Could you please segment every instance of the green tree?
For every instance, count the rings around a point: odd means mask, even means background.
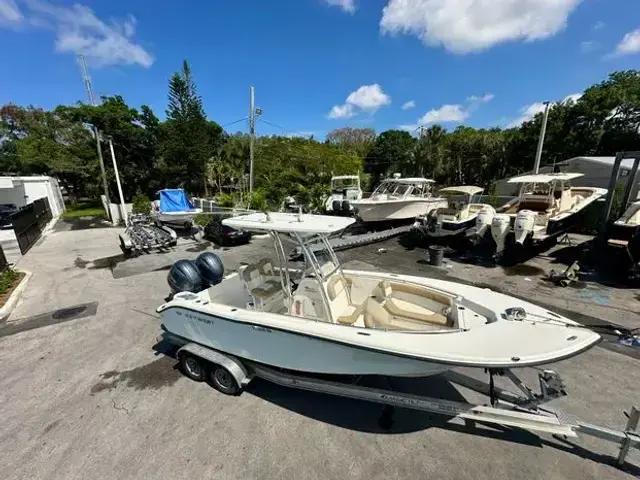
[[[418,174],[415,162],[415,153],[416,139],[407,132],[399,130],[389,130],[380,134],[364,162],[366,172],[371,174],[375,183],[382,176],[387,176],[393,173],[400,173],[405,176],[410,175],[414,175]]]
[[[376,134],[374,129],[368,128],[363,128],[345,127],[332,130],[326,135],[326,143],[337,146],[346,151],[354,154],[364,159],[370,151],[374,144],[376,139]]]
[[[169,102],[166,112],[167,118],[160,130],[160,143],[159,147],[160,157],[158,164],[160,175],[166,187],[182,187],[192,194],[208,193],[207,169],[206,165],[218,155],[224,142],[224,132],[216,122],[208,122],[188,64],[185,60],[181,71],[173,74],[169,82]]]

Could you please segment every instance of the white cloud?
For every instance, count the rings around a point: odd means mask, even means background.
[[[548,38],[563,30],[569,16],[582,0],[388,0],[388,5],[384,7],[380,25],[382,33],[395,34],[399,33],[417,35],[426,45],[433,46],[443,45],[445,49],[457,53],[464,53],[482,51],[501,43],[520,40],[531,41]]]
[[[495,95],[491,93],[488,93],[481,96],[473,95],[469,96],[466,100],[471,103],[480,104],[488,103],[489,102],[495,98]]]
[[[507,124],[507,128],[514,128],[519,126],[523,123],[532,119],[539,113],[544,112],[545,108],[545,104],[542,102],[536,102],[532,104],[524,107],[520,111],[520,116]]]
[[[616,47],[614,54],[615,55],[619,56],[631,54],[640,53],[640,28],[637,29],[626,34],[620,42]]]
[[[330,6],[336,6],[340,8],[344,11],[351,14],[355,12],[356,8],[355,4],[355,0],[324,0]]]
[[[53,29],[56,35],[55,42],[55,52],[63,53],[84,54],[94,65],[132,65],[137,64],[146,68],[150,67],[154,61],[154,57],[139,44],[135,42],[134,37],[136,25],[136,18],[130,15],[122,21],[110,20],[108,23],[98,18],[89,7],[78,4],[70,6],[55,5],[39,0],[28,0],[26,4],[28,8],[26,15],[29,25],[35,28],[42,28]],[[15,7],[14,0],[0,0],[0,19],[6,17],[11,7]]]
[[[328,119],[333,119],[348,118],[352,117],[357,113],[355,113],[352,105],[348,104],[340,105],[333,106],[331,110],[328,115]]]
[[[410,100],[403,104],[401,108],[403,110],[408,110],[414,108],[415,108],[416,104],[414,100]]]
[[[423,125],[434,123],[461,122],[468,118],[470,115],[468,111],[458,104],[454,105],[448,104],[442,106],[438,109],[433,109],[429,111],[422,117],[418,120],[418,124]]]
[[[565,97],[563,100],[564,103],[570,101],[574,103],[578,101],[583,95],[583,93],[574,93]]]
[[[512,128],[517,127],[526,121],[532,120],[537,114],[545,112],[545,102],[536,102],[520,109],[520,116],[517,118],[507,123],[506,128]],[[561,100],[555,103],[577,102],[584,94],[580,92],[567,95]]]
[[[596,42],[592,41],[582,41],[580,45],[581,52],[583,53],[587,53],[592,51],[596,49],[598,45]]]
[[[14,0],[0,0],[0,25],[5,24],[18,24],[22,22],[23,18],[22,14],[18,8]]]
[[[597,21],[592,27],[594,31],[600,30],[606,26],[606,23],[605,23],[601,21]]]
[[[348,95],[345,104],[341,105],[335,105],[328,114],[328,119],[348,118],[352,117],[363,111],[368,112],[373,114],[380,108],[391,103],[391,97],[384,93],[380,85],[376,84],[364,85]]]

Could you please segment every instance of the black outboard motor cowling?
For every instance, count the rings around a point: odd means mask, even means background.
[[[211,252],[204,252],[197,257],[195,263],[199,271],[202,282],[202,286],[205,288],[219,284],[223,280],[224,274],[224,266],[220,258],[215,254]]]
[[[188,260],[178,260],[171,268],[168,275],[167,280],[173,294],[186,291],[187,292],[197,293],[203,290],[202,286],[203,284],[200,272],[194,261]]]
[[[350,204],[348,200],[343,200],[341,205],[343,213],[348,213],[350,210]]]

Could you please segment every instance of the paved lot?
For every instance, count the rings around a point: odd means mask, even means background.
[[[378,427],[381,406],[287,389],[256,380],[240,397],[225,397],[204,384],[190,382],[175,369],[175,361],[152,350],[159,327],[154,311],[169,291],[166,285],[167,266],[177,259],[197,257],[202,245],[186,243],[172,252],[118,261],[104,259],[119,258],[118,229],[57,230],[36,246],[21,260],[21,267],[34,272],[23,299],[9,320],[10,335],[0,336],[0,479],[142,478],[319,479],[349,478],[528,479],[630,479],[640,474],[640,455],[635,451],[629,459],[633,465],[626,473],[610,466],[614,446],[589,437],[575,444],[530,434],[481,428],[472,433],[460,423],[411,411],[396,410],[395,423],[388,432]],[[498,270],[455,262],[438,270],[420,263],[421,251],[408,252],[394,240],[384,243],[387,253],[378,255],[376,245],[340,253],[351,266],[446,276],[496,286],[536,301],[581,310],[585,316],[638,326],[637,291],[599,289],[588,295],[580,294],[581,289],[556,289],[543,284],[536,275],[506,275]],[[571,396],[555,401],[555,405],[590,421],[620,428],[625,424],[624,411],[640,398],[640,362],[628,352],[597,347],[578,357],[553,366],[565,377]],[[257,240],[247,246],[218,251],[228,270],[266,255],[270,247],[267,240]],[[455,399],[462,393],[437,378],[411,383],[410,388]],[[40,315],[35,323],[25,324],[25,318]],[[535,371],[525,371],[523,377],[535,379]],[[86,304],[86,309],[64,310]],[[19,332],[23,324],[34,328]]]

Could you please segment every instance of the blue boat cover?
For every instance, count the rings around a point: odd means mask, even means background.
[[[195,209],[194,205],[190,202],[183,189],[167,189],[159,191],[160,199],[160,212],[178,212],[191,211]]]

